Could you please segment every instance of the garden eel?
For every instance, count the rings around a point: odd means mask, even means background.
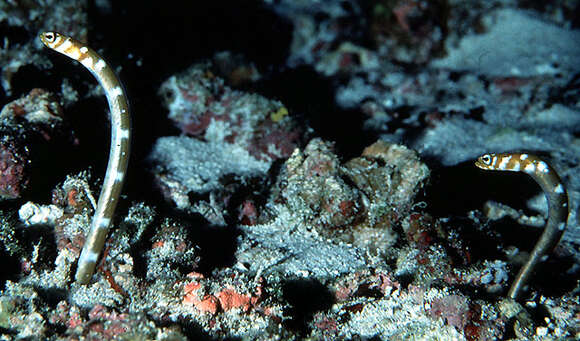
[[[513,299],[519,299],[522,290],[526,289],[526,284],[537,264],[547,259],[547,254],[551,252],[558,243],[565,229],[568,216],[568,199],[566,190],[555,170],[547,163],[537,156],[523,153],[502,153],[500,154],[486,154],[481,156],[476,160],[475,165],[480,168],[486,170],[511,171],[520,171],[528,174],[539,184],[544,192],[548,202],[549,208],[549,216],[543,233],[536,244],[527,261],[520,270],[509,291],[508,296]]]
[[[107,167],[103,185],[90,229],[81,252],[75,277],[77,283],[86,284],[90,281],[95,270],[97,260],[103,249],[109,228],[120,194],[128,165],[130,142],[130,118],[128,102],[123,87],[112,69],[97,52],[77,41],[60,33],[48,31],[40,34],[40,38],[44,45],[81,63],[90,71],[104,89],[110,110],[111,130],[111,141],[108,166]]]

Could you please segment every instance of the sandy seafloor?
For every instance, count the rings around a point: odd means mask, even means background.
[[[578,218],[580,195],[580,1],[413,1],[409,0],[329,1],[298,0],[157,2],[147,1],[1,0],[0,5],[0,131],[0,260],[0,340],[483,340],[578,339],[580,335],[580,228]],[[97,272],[88,286],[74,283],[76,264],[100,191],[107,161],[110,128],[103,91],[82,65],[42,46],[37,35],[44,30],[56,30],[86,43],[104,56],[123,80],[132,110],[132,149],[126,182]],[[548,214],[547,202],[539,186],[524,173],[483,171],[472,164],[479,155],[490,152],[524,152],[538,155],[556,169],[568,191],[570,213],[562,240],[535,272],[520,300],[507,299],[508,288],[541,234]]]

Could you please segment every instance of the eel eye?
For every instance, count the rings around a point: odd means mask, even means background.
[[[480,158],[482,162],[486,165],[491,165],[491,156],[488,154],[484,154],[486,155],[481,156],[481,158]]]
[[[54,43],[56,39],[56,34],[53,32],[45,32],[43,35],[46,41],[50,43]]]

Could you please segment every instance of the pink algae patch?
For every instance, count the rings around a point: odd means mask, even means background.
[[[93,332],[101,334],[101,339],[112,339],[129,331],[130,327],[127,314],[123,313],[118,313],[114,310],[110,310],[102,305],[97,304],[88,312],[89,322],[89,329]]]
[[[127,320],[127,314],[122,313],[120,314],[115,311],[111,311],[101,304],[97,304],[89,311],[88,316],[90,320],[100,319],[107,321],[123,321]]]
[[[184,287],[185,298],[183,303],[186,303],[186,300],[194,294],[201,286],[198,282],[190,282],[192,283],[187,283]]]
[[[238,292],[232,288],[227,288],[220,291],[215,294],[207,294],[205,295],[199,292],[202,286],[199,282],[195,281],[184,284],[184,296],[182,302],[183,305],[193,306],[199,311],[203,313],[215,314],[219,311],[225,312],[239,307],[242,311],[247,312],[252,308],[256,308],[262,292],[261,287],[258,287],[257,293],[256,295],[244,294]],[[193,274],[192,278],[203,278],[203,276],[197,274]]]
[[[199,298],[197,291],[201,288],[201,284],[197,282],[193,282],[185,284],[184,289],[184,296],[182,304],[187,305],[191,305],[201,312],[206,313],[215,314],[219,307],[219,302],[215,297],[211,295],[206,295],[202,297],[204,298]]]
[[[77,327],[78,326],[82,325],[84,321],[82,319],[79,313],[76,312],[71,314],[69,319],[68,319],[66,324],[68,328],[72,329]]]
[[[216,314],[219,308],[219,302],[217,298],[215,296],[211,295],[207,295],[202,299],[194,302],[194,306],[200,311],[205,313],[206,312],[212,314]]]
[[[211,295],[206,295],[202,297],[204,298],[199,298],[197,291],[201,288],[201,284],[197,282],[187,283],[184,287],[184,297],[182,303],[185,305],[191,305],[201,312],[205,313],[216,314],[219,308],[219,301],[215,296]]]
[[[245,312],[249,310],[254,301],[251,296],[238,293],[232,289],[225,289],[220,292],[215,296],[217,296],[222,307],[224,311],[227,311],[236,308],[241,308]]]

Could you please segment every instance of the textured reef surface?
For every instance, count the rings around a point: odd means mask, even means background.
[[[0,340],[411,340],[540,340],[580,338],[580,22],[580,1],[334,0],[288,0],[188,2],[161,5],[140,1],[0,1],[0,156]],[[100,191],[107,161],[110,125],[102,89],[81,65],[42,47],[37,34],[47,29],[62,32],[96,49],[114,66],[125,86],[132,108],[133,144],[126,184],[95,275],[88,286],[74,283],[74,274]],[[524,173],[484,172],[472,164],[481,153],[511,151],[537,153],[557,170],[568,192],[570,213],[562,241],[536,270],[520,301],[505,296],[547,222],[548,206],[540,187]]]

